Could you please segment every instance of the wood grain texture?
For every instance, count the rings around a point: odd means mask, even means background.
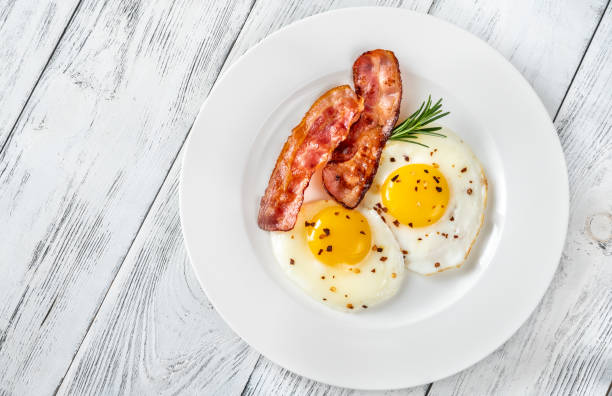
[[[81,4],[18,122],[8,145],[0,155],[0,253],[0,302],[0,390],[12,394],[49,394],[59,385],[171,166],[203,100],[217,76],[224,60],[240,30],[252,5],[250,1],[240,2],[181,0],[172,3],[164,1],[111,0],[104,2],[90,0]]]
[[[430,14],[451,22],[467,30],[486,41],[514,65],[531,84],[540,97],[551,116],[555,115],[559,107],[595,29],[597,23],[604,10],[607,0],[593,0],[585,1],[563,0],[548,1],[536,0],[506,0],[498,1],[476,0],[437,0],[431,10]]]
[[[29,0],[0,0],[0,104],[0,147],[3,146],[47,63],[62,33],[78,3],[78,0],[51,0],[43,2],[36,2]]]
[[[178,208],[178,176],[181,164],[177,160],[169,175],[170,182],[164,185],[117,276],[60,389],[58,394],[204,394],[237,394],[241,392],[258,357],[256,353],[228,328],[207,300],[193,272],[183,245]]]
[[[429,395],[517,395],[605,395],[612,381],[612,128],[612,7],[608,6],[607,10],[558,115],[556,124],[566,157],[570,184],[570,218],[567,239],[559,269],[549,289],[538,308],[523,327],[503,346],[480,363],[453,377],[434,383]]]
[[[60,388],[60,393],[201,393],[236,394],[244,385],[246,394],[370,394],[329,387],[295,375],[256,355],[236,338],[210,307],[186,261],[178,219],[176,191],[179,162],[175,162],[148,215],[147,210],[225,56],[251,5],[246,2],[230,6],[181,1],[174,5],[111,1],[106,5],[85,1],[23,114],[13,141],[0,156],[0,222],[0,251],[11,253],[0,260],[5,279],[0,279],[0,377],[0,393],[48,393],[54,390],[75,352],[98,305],[105,300]],[[592,191],[593,201],[583,194],[583,219],[573,213],[567,243],[573,234],[578,242],[564,252],[564,262],[578,262],[565,272],[561,269],[542,304],[524,328],[500,350],[468,371],[433,385],[430,394],[503,394],[507,388],[519,394],[541,389],[559,393],[599,391],[610,376],[610,330],[602,320],[610,321],[609,296],[601,286],[610,283],[609,271],[598,279],[612,243],[588,240],[580,230],[587,230],[605,240],[606,214],[612,211],[600,198],[612,195],[610,191],[610,121],[610,60],[607,51],[596,70],[576,76],[608,107],[595,112],[583,109],[584,91],[572,88],[567,98],[576,97],[574,106],[563,106],[558,122],[570,169],[574,160],[579,173],[570,177]],[[602,2],[526,2],[522,4],[490,2],[460,2],[441,0],[433,8],[434,13],[483,37],[510,58],[536,88],[552,115],[560,104],[603,8]],[[266,35],[290,22],[324,10],[356,4],[352,2],[311,2],[257,1],[224,67]],[[562,119],[573,120],[579,114],[608,129],[593,128],[583,138],[576,126],[559,124]],[[427,11],[431,2],[388,2],[381,3]],[[105,299],[104,292],[119,269],[133,238],[134,243]],[[387,394],[424,394],[427,386]],[[556,29],[557,24],[574,30],[572,36]],[[602,342],[598,348],[591,343],[598,336]],[[611,44],[597,36],[600,47]],[[550,43],[559,43],[564,48],[550,49]],[[604,81],[596,76],[603,69]],[[591,61],[586,56],[582,70]],[[572,198],[579,196],[573,185]],[[528,362],[528,368],[514,367]]]

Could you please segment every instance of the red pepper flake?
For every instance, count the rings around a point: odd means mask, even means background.
[[[454,239],[456,239],[460,237],[458,235],[454,235]]]
[[[319,237],[319,239],[323,239],[328,235],[322,234],[320,234]]]
[[[434,179],[436,183],[439,183],[439,178],[437,176],[433,176],[433,180]]]
[[[473,192],[474,191],[470,188],[468,188],[467,193],[469,195],[471,195]]]
[[[305,227],[315,226],[315,222],[309,223],[311,222],[305,221]]]
[[[351,304],[349,303],[345,306],[349,309],[353,309],[355,307]]]
[[[409,225],[408,226],[411,228],[413,228],[413,223],[411,222],[407,224]]]
[[[448,233],[442,233],[442,235],[446,238],[448,238]]]
[[[337,212],[334,212],[334,215],[337,215],[335,216],[339,215],[339,212],[335,211]]]
[[[369,307],[366,305],[362,305],[362,308],[366,309]]]
[[[350,219],[350,216],[349,215],[345,215],[346,219]]]
[[[322,275],[321,278],[323,280],[325,280],[325,276]]]
[[[327,252],[331,252],[332,250],[332,245],[328,245],[326,248],[326,250]]]
[[[327,299],[326,298],[322,298],[323,301],[327,301]]]
[[[393,157],[391,157],[390,160],[390,162],[395,162],[395,158]]]
[[[394,182],[399,178],[399,174],[397,174],[390,180],[393,182]]]
[[[295,260],[292,258],[290,258],[290,265],[294,265],[295,264]]]
[[[376,251],[380,253],[381,252],[383,251],[383,248],[381,247],[377,247]]]
[[[388,211],[388,208],[386,207],[382,207],[382,211],[385,213],[389,212]]]
[[[406,250],[401,250],[401,251],[403,255],[407,255],[409,252]]]
[[[418,240],[419,241],[421,241],[423,239],[419,237]]]
[[[321,255],[323,251],[323,249],[319,249],[318,254],[319,255]]]
[[[418,191],[418,187],[416,185],[414,188],[415,191]]]
[[[436,190],[437,192],[441,192],[442,190],[442,188],[438,186],[436,186]]]
[[[404,160],[407,162],[411,161],[410,160],[409,156],[405,155],[404,156]]]
[[[433,265],[437,268],[440,267],[440,263],[438,262],[437,262]]]
[[[381,218],[384,223],[386,223],[386,219],[381,215],[380,216]]]
[[[374,273],[376,272],[376,269],[372,269],[371,272]]]
[[[392,278],[396,278],[397,276],[395,272],[394,271],[391,275]]]
[[[470,184],[474,182],[472,181],[471,179],[469,182]]]
[[[329,236],[330,235],[330,231],[329,228],[323,228],[323,232],[324,232],[326,236]]]
[[[426,173],[428,173],[430,172],[426,169],[424,169],[425,174]]]
[[[417,179],[416,183],[419,184],[421,180],[419,179]]]
[[[465,167],[461,169],[461,173],[465,173],[467,170],[467,168]]]
[[[451,216],[450,221],[454,221],[454,216]]]
[[[384,256],[380,258],[380,261],[384,262],[385,261],[388,259],[386,256]]]
[[[434,152],[437,152],[437,148],[436,149],[435,147]]]
[[[399,227],[400,224],[398,220],[394,220],[393,223],[396,227]]]
[[[373,245],[372,249],[373,251],[377,251],[377,246],[375,245]]]
[[[434,151],[430,152],[430,156],[433,156],[433,152]]]
[[[367,234],[362,230],[360,230],[360,234],[365,235]]]

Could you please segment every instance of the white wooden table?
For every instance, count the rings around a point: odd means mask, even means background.
[[[432,384],[387,394],[434,395],[607,394],[612,378],[612,8],[609,0],[518,0],[328,1],[238,0],[234,1],[176,0],[0,0],[0,395],[91,394],[363,394],[317,383],[287,372],[256,353],[229,330],[207,300],[188,263],[179,224],[177,184],[183,146],[197,112],[221,71],[260,39],[295,20],[333,8],[370,4],[408,8],[450,21],[483,38],[510,60],[535,88],[555,122],[567,160],[571,191],[571,216],[566,244],[559,269],[542,302],[526,324],[496,352],[464,372]]]

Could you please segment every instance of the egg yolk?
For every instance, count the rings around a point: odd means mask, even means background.
[[[328,265],[348,264],[354,265],[362,261],[369,252],[371,244],[371,231],[367,220],[360,212],[344,208],[338,205],[334,205],[323,209],[311,219],[306,221],[306,235],[309,247],[314,256],[321,262]]]
[[[439,220],[443,215],[448,205],[450,193],[447,181],[438,168],[427,164],[410,164],[397,169],[388,176],[381,188],[381,196],[383,205],[387,208],[389,213],[401,223],[413,228],[428,226]]]

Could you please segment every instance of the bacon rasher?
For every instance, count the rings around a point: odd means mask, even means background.
[[[311,107],[297,126],[293,129],[280,154],[270,178],[268,186],[261,201],[258,219],[258,224],[261,229],[272,231],[285,231],[290,230],[294,227],[299,210],[303,202],[304,192],[314,172],[324,165],[329,159],[334,150],[347,136],[351,127],[359,117],[363,109],[363,102],[347,84],[332,89],[323,94]]]
[[[398,61],[392,51],[378,49],[363,53],[353,64],[353,76],[355,88],[358,95],[364,98],[364,110],[360,118],[352,127],[347,139],[342,142],[334,152],[330,161],[323,170],[323,180],[325,188],[337,201],[349,208],[353,208],[357,206],[369,188],[376,173],[382,150],[398,118],[402,93],[402,84]]]

